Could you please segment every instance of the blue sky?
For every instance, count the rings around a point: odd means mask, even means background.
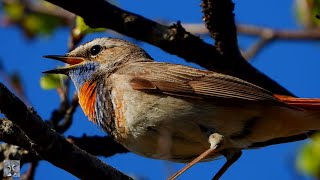
[[[60,29],[49,38],[41,38],[29,41],[24,38],[20,30],[14,26],[9,28],[0,28],[0,35],[2,44],[0,50],[0,57],[3,65],[8,72],[17,72],[21,74],[28,99],[43,119],[49,118],[53,109],[59,106],[59,98],[55,91],[45,91],[40,88],[39,81],[42,71],[50,69],[62,64],[44,59],[42,55],[55,54],[65,54],[67,47],[69,29]],[[298,96],[303,97],[320,97],[319,69],[320,65],[319,56],[320,44],[316,42],[294,42],[278,41],[266,47],[252,62],[251,64]],[[222,178],[223,180],[234,179],[292,179],[296,177],[293,161],[298,150],[306,141],[273,146],[255,150],[245,151],[240,159]],[[295,29],[299,28],[295,20],[292,1],[286,0],[279,1],[275,0],[264,1],[236,0],[236,22],[276,28]],[[158,1],[138,0],[140,1],[118,0],[118,4],[125,9],[142,15],[148,18],[171,21],[180,21],[184,23],[201,23],[202,13],[201,15],[200,1],[172,1],[168,0]],[[100,158],[104,161],[127,174],[150,179],[163,179],[171,172],[183,167],[183,164],[168,163],[164,161],[149,159],[129,153],[108,158]],[[105,135],[100,129],[89,122],[78,107],[74,118],[74,122],[71,128],[67,131],[66,135],[80,136],[84,134],[91,135]],[[211,179],[216,170],[226,161],[222,159],[198,164],[180,178],[182,179]],[[41,161],[36,174],[36,179],[77,179],[64,171],[55,167],[49,163]],[[139,43],[155,60],[186,64],[182,59],[164,52],[157,48],[147,44]],[[240,37],[239,42],[240,46],[246,48],[253,42],[255,38]],[[98,37],[111,35],[104,33],[88,36],[85,41]],[[207,42],[211,43],[212,39],[206,38]]]

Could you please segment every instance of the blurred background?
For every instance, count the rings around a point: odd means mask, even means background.
[[[1,20],[0,25],[0,81],[4,83],[27,103],[35,109],[43,119],[49,119],[53,110],[59,106],[61,99],[56,89],[50,89],[51,84],[43,80],[42,72],[64,64],[42,58],[43,55],[54,54],[63,54],[67,52],[71,29],[70,22],[57,17],[41,14],[39,10],[48,10],[56,8],[42,1],[2,0],[0,7]],[[269,40],[265,37],[243,32],[239,32],[239,46],[252,65],[279,83],[298,97],[320,97],[320,37],[310,38],[282,38]],[[243,156],[223,175],[222,179],[258,179],[262,180],[273,179],[309,179],[320,178],[320,140],[316,136],[313,141],[308,140],[266,147],[260,149],[244,151]],[[252,26],[273,31],[315,33],[320,32],[319,26],[320,20],[315,18],[315,14],[320,14],[320,2],[316,0],[271,0],[267,1],[235,0],[235,18],[238,25]],[[169,24],[179,21],[192,32],[196,34],[210,44],[214,43],[203,27],[200,1],[172,1],[168,0],[156,1],[141,0],[137,1],[121,0],[116,0],[112,2],[121,8],[153,20]],[[98,157],[122,172],[140,179],[164,179],[170,174],[183,167],[184,165],[164,161],[149,159],[130,153],[125,153],[106,158]],[[74,39],[78,38],[83,43],[97,37],[116,37],[128,40],[142,47],[156,60],[200,67],[194,64],[187,63],[182,59],[164,52],[158,48],[142,42],[131,39],[107,29],[88,29],[78,17],[76,24],[77,31],[73,31]],[[97,135],[104,136],[104,132],[87,120],[80,108],[76,109],[72,126],[63,134],[67,136]],[[180,179],[211,179],[216,171],[222,166],[226,160],[222,159],[198,164],[182,175]],[[34,179],[77,179],[77,178],[45,161],[40,161],[37,167]],[[22,167],[21,174],[29,169],[29,165],[27,164]],[[31,4],[36,4],[38,9],[26,9]],[[70,95],[75,89],[71,86]],[[43,81],[40,86],[41,77]]]

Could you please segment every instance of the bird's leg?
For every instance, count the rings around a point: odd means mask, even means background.
[[[198,162],[199,162],[207,157],[211,154],[219,151],[219,150],[223,143],[223,136],[217,133],[214,133],[209,136],[209,138],[210,148],[196,158],[185,166],[185,167],[180,170],[170,177],[169,176],[168,180],[173,180],[175,179],[183,173],[194,165]],[[223,171],[221,175],[220,176],[222,175],[224,171]]]
[[[224,154],[224,156],[225,156],[227,160],[226,162],[215,175],[212,179],[213,180],[217,180],[225,173],[228,168],[240,158],[242,154],[242,151],[240,150],[235,150],[233,151],[229,151]]]

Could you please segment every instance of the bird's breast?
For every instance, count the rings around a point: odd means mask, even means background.
[[[97,95],[96,88],[96,82],[93,82],[89,81],[85,83],[84,83],[82,87],[79,90],[78,95],[79,99],[79,103],[85,114],[92,122],[96,123],[95,110],[96,99]]]

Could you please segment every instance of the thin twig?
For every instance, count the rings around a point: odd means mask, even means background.
[[[248,59],[248,61],[252,59],[267,45],[272,41],[272,38],[260,38],[259,40],[245,51],[242,54],[247,61]]]
[[[249,25],[241,25],[241,24],[237,26],[237,29],[240,34],[251,36],[256,36],[261,37],[270,36],[270,34],[272,34],[274,38],[274,40],[278,39],[283,40],[312,40],[316,41],[320,40],[320,30],[318,29],[304,30],[280,30],[264,27],[255,26]]]
[[[260,39],[256,42],[243,53],[242,53],[246,60],[250,60],[260,52],[264,47],[272,42],[277,40],[298,41],[320,41],[320,29],[297,30],[291,30],[275,29],[266,27],[262,27],[250,25],[238,24],[237,26],[237,30],[240,35],[257,37]],[[186,29],[192,33],[197,34],[207,34],[210,32],[206,29],[205,25],[201,24],[185,23],[187,24],[182,24]]]
[[[59,122],[59,123],[55,128],[56,131],[60,133],[64,133],[67,129],[68,130],[71,125],[72,125],[73,115],[75,111],[79,104],[78,101],[78,95],[77,97],[76,93],[71,101],[71,103],[67,110],[65,112],[64,117],[62,122]]]
[[[290,40],[309,41],[316,41],[320,40],[320,30],[318,29],[300,30],[278,29],[271,28],[245,24],[238,24],[237,27],[237,31],[240,35],[249,36],[264,37],[269,34],[273,34],[274,40]],[[188,31],[194,34],[209,34],[209,32],[206,28],[204,24],[192,23],[183,23],[182,26]]]
[[[38,165],[38,161],[35,161],[31,162],[29,167],[25,174],[24,173],[20,179],[21,180],[33,180],[35,176],[35,172]]]
[[[23,3],[25,9],[23,10],[27,11],[42,14],[53,16],[57,17],[63,20],[66,24],[71,24],[69,23],[73,21],[75,15],[57,6],[52,6],[44,5],[43,2],[39,1],[25,0],[21,0],[21,3]],[[11,0],[2,0],[2,3],[5,5],[11,4],[15,2]]]

